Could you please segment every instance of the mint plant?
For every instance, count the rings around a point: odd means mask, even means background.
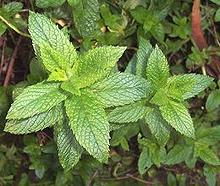
[[[108,116],[111,123],[124,123],[135,122],[142,118],[147,123],[150,130],[157,140],[157,142],[164,147],[169,139],[171,129],[170,126],[172,127],[182,134],[193,139],[195,136],[195,131],[192,119],[186,107],[186,100],[197,95],[211,84],[212,78],[204,75],[194,74],[175,75],[170,76],[168,62],[161,50],[157,46],[153,49],[149,42],[141,38],[140,43],[140,47],[135,57],[131,61],[126,70],[128,72],[147,79],[150,83],[150,96],[146,99],[124,106],[115,108]]]
[[[62,166],[67,170],[72,168],[79,160],[84,149],[95,158],[101,162],[106,162],[108,158],[109,144],[109,137],[110,128],[105,108],[130,104],[150,96],[149,88],[150,84],[144,79],[130,74],[114,72],[114,69],[117,61],[122,55],[126,48],[122,47],[105,46],[92,49],[83,54],[79,54],[63,32],[45,16],[36,13],[30,12],[29,21],[29,31],[33,42],[33,46],[39,62],[42,62],[49,74],[48,79],[24,89],[22,93],[16,97],[7,114],[7,121],[4,131],[16,134],[26,134],[42,130],[47,127],[54,126],[54,135],[56,140],[58,151],[58,155]]]

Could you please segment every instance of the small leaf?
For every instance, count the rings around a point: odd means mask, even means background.
[[[208,112],[211,112],[218,108],[220,105],[220,90],[213,90],[209,95],[206,102],[206,108]]]
[[[146,40],[141,37],[140,40],[139,44],[139,48],[137,52],[137,58],[136,71],[136,75],[138,75],[145,78],[146,76],[146,71],[147,61],[150,56],[150,55],[153,50],[152,46],[149,41]]]
[[[98,0],[85,0],[77,1],[67,0],[71,7],[72,5],[73,12],[73,16],[75,25],[77,29],[81,36],[86,37],[92,37],[97,29],[97,22],[99,18],[99,4]]]
[[[149,155],[148,148],[143,148],[143,149],[138,160],[138,170],[141,175],[142,175],[146,172],[148,168],[150,168],[153,164],[151,160],[151,157]]]
[[[214,126],[216,127],[206,128],[201,128],[196,131],[196,137],[198,142],[209,145],[213,145],[219,142],[220,140],[220,126]]]
[[[166,159],[165,163],[168,165],[173,165],[183,162],[187,156],[191,153],[192,149],[190,146],[182,145],[177,144],[177,145],[174,146],[168,153],[166,157]]]
[[[96,158],[101,162],[106,162],[108,158],[109,144],[109,124],[104,110],[101,106],[99,101],[98,101],[96,96],[91,93],[84,90],[80,96],[74,96],[70,99],[67,99],[65,103],[66,111],[70,122],[70,126],[76,138],[80,145],[84,147],[92,156]]]
[[[143,102],[140,101],[129,105],[127,105],[120,107],[115,108],[113,111],[109,113],[108,117],[109,122],[118,123],[125,123],[134,122],[138,121],[138,120],[143,118],[146,113],[146,107]]]
[[[190,83],[194,84],[193,85],[191,90],[189,92],[189,88],[187,88],[187,93],[186,91],[183,95],[183,99],[188,99],[197,95],[204,90],[212,83],[213,79],[214,78],[212,78],[204,75],[196,74],[188,74],[181,76],[176,76],[180,78],[178,81],[181,82],[179,81],[184,81]],[[194,79],[195,83],[192,83],[192,80],[189,79]],[[183,91],[182,88],[181,90]]]
[[[180,133],[185,135],[188,137],[194,138],[194,132],[195,132],[192,119],[188,111],[182,103],[178,103],[170,100],[167,104],[160,107],[159,106],[162,115],[165,120]]]
[[[16,120],[8,120],[3,131],[8,132],[15,134],[26,134],[36,132],[44,129],[48,127],[53,126],[56,122],[60,120],[62,111],[61,105],[57,106],[56,106],[48,111],[35,115],[32,117],[24,119]]]
[[[131,73],[139,76],[142,77],[146,78],[146,67],[148,59],[153,49],[152,46],[149,41],[141,37],[139,43],[139,47],[137,51],[137,54],[133,56],[133,57],[129,62],[128,66],[126,68],[125,72],[127,73]]]
[[[170,132],[168,127],[168,123],[165,121],[160,113],[160,111],[156,108],[148,108],[147,111],[145,118],[145,120],[147,123],[151,131],[151,132],[156,138],[158,142],[161,146],[165,146],[168,140],[169,140]]]
[[[18,97],[16,97],[15,101],[11,106],[11,107],[8,112],[7,119],[19,119],[31,117],[35,115],[36,114],[44,112],[59,104],[61,102],[66,99],[66,96],[59,91],[59,88],[60,84],[58,83],[40,83],[33,85],[26,88],[24,90]]]
[[[59,122],[55,125],[55,131],[57,146],[58,150],[58,154],[59,160],[62,166],[65,170],[69,170],[75,166],[78,162],[80,158],[83,151],[83,149],[76,140],[70,127],[67,123],[68,122],[64,120]]]
[[[36,6],[40,8],[45,8],[54,7],[58,7],[62,5],[65,1],[66,0],[58,0],[60,1],[54,0],[36,0]]]
[[[145,79],[137,77],[133,75],[124,73],[118,73],[105,79],[93,85],[91,88],[96,95],[97,95],[99,100],[102,102],[105,107],[118,106],[132,103],[141,99],[142,98],[149,98],[151,94],[151,87],[150,85]]]
[[[77,83],[79,86],[81,88],[92,85],[94,83],[98,80],[107,76],[111,73],[110,72],[124,52],[126,48],[124,47],[123,47],[103,46],[105,47],[98,47],[94,49],[89,50],[86,54],[81,56],[80,58],[80,62],[77,67],[78,71],[78,76]]]
[[[170,97],[177,100],[181,101],[185,99],[185,95],[193,89],[193,87],[196,83],[196,81],[193,74],[185,74],[183,75],[179,75],[170,77],[168,80],[168,85],[167,90],[168,88],[168,93],[169,97]]]
[[[206,145],[201,144],[197,143],[195,146],[195,156],[197,156],[201,158],[202,160],[211,165],[220,165],[220,161],[218,157],[214,152],[212,149],[211,149]]]
[[[208,184],[208,186],[216,186],[216,176],[218,172],[219,171],[214,169],[216,168],[212,166],[206,164],[203,168],[203,172],[205,177],[206,177],[206,181]]]
[[[151,54],[148,61],[146,72],[147,78],[152,84],[155,89],[156,90],[160,88],[165,86],[167,82],[167,80],[169,76],[169,68],[167,60],[165,56],[161,50],[160,50],[158,46],[156,46],[156,47]]]
[[[175,176],[171,173],[169,171],[167,178],[167,185],[170,186],[176,186],[177,185],[177,181]]]

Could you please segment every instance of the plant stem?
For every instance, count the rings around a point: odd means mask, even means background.
[[[207,75],[205,67],[205,65],[204,65],[201,67],[203,75]]]
[[[9,27],[19,34],[25,37],[31,38],[30,37],[30,35],[23,32],[19,30],[13,25],[9,22],[3,17],[0,15],[0,20],[1,20]]]
[[[15,48],[12,55],[8,68],[4,82],[4,85],[2,86],[7,87],[10,80],[12,74],[13,68],[15,61],[19,46],[21,42],[21,38],[20,36],[18,40]]]

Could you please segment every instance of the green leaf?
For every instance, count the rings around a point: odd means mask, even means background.
[[[27,79],[30,84],[34,84],[42,81],[47,78],[47,74],[45,69],[42,64],[41,62],[40,64],[39,60],[38,62],[36,58],[34,58],[30,61],[29,68],[30,73],[27,77]]]
[[[151,87],[150,85],[145,79],[137,77],[131,74],[123,73],[118,73],[105,79],[95,84],[91,87],[92,91],[97,95],[99,100],[102,102],[105,107],[118,106],[132,103],[141,99],[142,98],[149,98],[151,94]]]
[[[209,145],[213,145],[219,142],[217,141],[220,141],[220,126],[214,126],[216,127],[208,128],[201,128],[196,131],[196,137],[198,142]]]
[[[69,62],[69,66],[71,66],[76,62],[77,58],[77,54],[75,50],[75,49],[66,36],[54,23],[45,16],[43,15],[37,14],[39,13],[30,12],[29,21],[29,30],[35,50],[36,53],[41,60],[41,58],[39,48],[42,45],[46,43],[52,48],[58,52],[60,52],[65,59]]]
[[[2,36],[5,32],[7,28],[7,27],[4,23],[0,22],[0,36]]]
[[[4,117],[5,119],[5,114],[6,114],[8,109],[10,105],[9,97],[8,96],[5,88],[1,86],[0,87],[0,120],[1,122],[1,117]]]
[[[164,119],[173,127],[179,132],[182,134],[187,136],[188,137],[194,138],[194,132],[195,132],[192,119],[188,111],[182,103],[178,103],[170,100],[167,104],[160,107],[159,108]]]
[[[109,124],[107,121],[107,117],[104,110],[101,106],[96,96],[90,92],[85,91],[81,90],[81,96],[74,96],[70,99],[67,99],[65,103],[66,110],[70,123],[71,128],[76,138],[80,145],[84,147],[92,156],[96,158],[101,162],[106,162],[108,158],[109,144]]]
[[[108,118],[109,122],[118,123],[125,123],[134,122],[138,121],[138,120],[143,118],[146,113],[146,108],[147,108],[144,103],[140,101],[129,105],[127,105],[120,107],[115,108],[112,112],[109,113]]]
[[[153,49],[152,46],[149,41],[141,37],[139,41],[139,47],[137,51],[137,54],[133,56],[133,57],[129,62],[128,66],[126,68],[125,72],[128,73],[136,74],[137,75],[146,78],[146,67],[148,59]]]
[[[207,145],[199,144],[201,143],[196,143],[195,146],[195,156],[199,157],[205,162],[211,165],[220,165],[220,161],[218,157],[214,152],[212,149],[210,149]]]
[[[220,5],[220,1],[218,0],[209,0],[212,2],[218,5]]]
[[[58,150],[58,154],[59,160],[63,168],[68,171],[69,170],[75,166],[78,162],[80,158],[83,151],[83,149],[76,140],[70,127],[67,123],[68,122],[64,120],[59,122],[55,125],[55,131],[57,146]]]
[[[137,58],[136,71],[136,75],[138,75],[142,77],[146,77],[146,71],[147,61],[150,56],[150,55],[153,50],[152,46],[149,41],[148,41],[141,37],[139,43],[139,48],[137,52]]]
[[[143,24],[145,20],[145,19],[148,15],[148,14],[147,10],[143,7],[141,6],[137,6],[135,9],[131,10],[131,14],[132,16],[138,23]]]
[[[36,0],[36,6],[40,8],[45,8],[54,7],[58,7],[62,5],[66,0],[58,0],[60,1],[54,0]]]
[[[112,14],[110,8],[105,4],[103,4],[100,8],[101,17],[103,18],[104,22],[104,23],[108,28],[110,31],[111,32],[115,32],[117,33],[124,34],[124,30],[127,25],[127,23],[123,18],[122,16],[116,14]]]
[[[165,36],[165,31],[164,26],[160,23],[156,23],[158,24],[154,26],[150,31],[153,36],[158,42],[163,43]]]
[[[183,162],[190,153],[191,153],[192,149],[190,146],[182,145],[177,144],[177,145],[174,146],[168,153],[166,157],[166,159],[165,164],[169,165],[173,165]]]
[[[185,95],[186,95],[192,90],[194,85],[196,84],[196,81],[194,77],[194,74],[183,74],[185,75],[181,75],[173,76],[168,79],[168,83],[167,87],[168,91],[168,96],[174,99],[181,101],[185,99]]]
[[[161,146],[165,146],[167,142],[168,141],[170,136],[170,132],[168,127],[168,123],[164,120],[160,112],[157,108],[148,108],[147,111],[147,113],[145,117],[145,121],[146,121],[149,127],[151,132],[156,138],[158,142]]]
[[[150,101],[150,103],[160,106],[166,105],[168,104],[170,99],[169,98],[167,94],[167,90],[165,88],[162,88],[158,89],[155,95],[154,95]]]
[[[109,75],[111,70],[115,66],[117,62],[124,52],[126,48],[124,47],[105,46],[103,47],[98,47],[94,49],[89,50],[86,54],[81,56],[80,58],[80,62],[77,67],[78,73],[77,84],[82,88],[91,85],[96,82],[96,81]]]
[[[21,119],[31,117],[35,115],[36,114],[44,112],[59,104],[61,102],[66,99],[66,96],[59,91],[59,88],[60,84],[58,83],[40,83],[33,85],[26,88],[24,90],[15,100],[8,112],[7,119]]]
[[[141,175],[142,175],[146,172],[148,168],[150,168],[153,164],[151,160],[151,157],[149,156],[149,152],[148,148],[143,148],[143,149],[138,160],[138,170]]]
[[[67,79],[67,75],[69,75],[67,69],[68,71],[71,67],[71,65],[67,58],[63,55],[61,51],[59,51],[56,49],[51,47],[48,43],[43,43],[43,42],[39,45],[40,49],[40,52],[42,60],[43,63],[47,70],[53,73],[59,74],[59,72],[61,76],[60,79],[58,77],[57,80],[65,81]],[[63,79],[65,80],[62,80]]]
[[[220,90],[213,90],[209,95],[206,102],[206,108],[208,112],[211,112],[218,108],[220,105]]]
[[[161,147],[156,144],[153,140],[145,138],[143,138],[138,141],[141,146],[142,144],[143,148],[148,148],[149,156],[153,164],[154,163],[158,168],[162,162],[163,162],[166,155],[166,151],[164,147]]]
[[[7,16],[10,17],[14,16],[16,14],[22,10],[23,6],[24,5],[20,2],[11,2],[3,6],[3,9],[8,13]]]
[[[214,20],[216,21],[214,22],[220,22],[220,8],[218,8],[215,14]],[[220,3],[219,2],[219,4],[220,4]]]
[[[175,99],[188,99],[197,95],[204,90],[212,83],[213,79],[213,78],[204,75],[196,74],[184,74],[186,75],[182,75],[174,76],[168,79],[168,94]]]
[[[3,131],[8,132],[15,134],[26,134],[39,131],[51,126],[53,126],[56,122],[60,120],[62,111],[61,105],[54,107],[48,111],[35,115],[32,117],[27,118],[18,120],[8,120]]]
[[[218,172],[214,169],[216,168],[206,164],[203,168],[203,172],[205,177],[206,177],[206,181],[208,184],[208,186],[216,186],[216,176]]]
[[[175,176],[170,172],[169,171],[167,178],[167,185],[170,186],[177,186],[177,181]]]
[[[70,6],[72,6],[73,10],[73,16],[75,25],[77,29],[81,36],[86,37],[92,37],[97,29],[97,22],[99,18],[99,4],[98,0],[85,0],[77,1],[75,4],[74,1],[69,0],[68,3],[69,1]]]
[[[157,45],[156,47],[151,54],[148,61],[146,72],[147,78],[152,84],[155,90],[159,89],[160,88],[165,86],[167,82],[167,80],[169,76],[169,68],[168,63],[166,58],[162,52]]]

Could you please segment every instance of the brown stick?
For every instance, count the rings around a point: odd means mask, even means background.
[[[202,30],[201,23],[200,6],[200,0],[194,0],[192,11],[192,37],[199,49],[207,48],[208,46]]]
[[[2,50],[1,60],[0,67],[0,75],[1,75],[4,62],[5,58],[5,50],[6,40],[4,37],[3,41]]]
[[[21,42],[22,38],[20,36],[17,42],[16,46],[14,50],[10,61],[6,75],[3,86],[6,87],[7,87],[10,81],[11,76],[13,71],[13,68],[17,54],[19,46]]]

